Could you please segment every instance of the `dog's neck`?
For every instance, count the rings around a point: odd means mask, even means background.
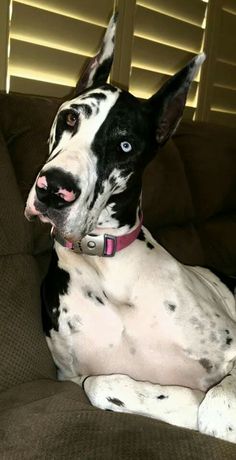
[[[85,254],[92,256],[96,255],[100,256],[109,257],[113,256],[118,252],[132,244],[138,236],[141,229],[143,218],[141,208],[141,198],[139,194],[136,200],[136,208],[130,208],[130,199],[124,201],[124,196],[122,202],[123,206],[117,207],[119,203],[114,203],[114,199],[112,202],[116,208],[115,219],[112,215],[94,229],[93,231],[86,235],[78,241],[72,242],[65,239],[54,229],[53,233],[56,240],[60,245],[67,249],[71,250],[76,253]]]
[[[99,217],[97,227],[91,232],[100,235],[107,233],[117,236],[121,236],[133,231],[139,224],[142,213],[141,206],[141,200],[142,194],[141,185],[138,181],[133,187],[128,189],[117,195],[112,195],[108,201],[105,208]]]

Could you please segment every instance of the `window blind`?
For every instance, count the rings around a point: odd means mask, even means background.
[[[10,55],[8,73],[10,80],[10,90],[21,92],[53,96],[64,96],[74,87],[81,69],[87,57],[94,55],[104,33],[106,25],[113,10],[113,0],[104,0],[100,3],[93,0],[69,0],[65,1],[59,0],[14,0],[12,4],[12,13],[10,33]]]
[[[95,54],[115,5],[119,12],[119,18],[115,57],[113,68],[112,82],[128,89],[138,97],[143,98],[149,97],[160,88],[165,81],[187,63],[193,56],[204,48],[207,54],[207,59],[200,74],[196,76],[188,97],[184,117],[227,124],[236,125],[236,0],[99,0],[35,0],[12,0],[12,14],[10,32],[10,54],[8,69],[11,91],[52,96],[64,96],[74,87],[81,69],[88,57]],[[6,79],[2,69],[2,80]]]
[[[201,51],[204,31],[203,24],[206,7],[206,3],[200,0],[178,0],[137,0],[136,7],[133,47],[131,65],[130,88],[133,93],[139,97],[146,98],[159,89],[169,76],[174,74],[197,53]],[[198,75],[192,85],[188,98],[185,113],[185,117],[192,118],[194,114],[197,102],[197,93],[199,77]]]
[[[219,28],[217,36],[217,42],[215,62],[212,85],[213,85],[210,106],[209,120],[212,121],[229,125],[236,127],[236,4],[235,0],[223,0],[221,6],[219,13],[220,19],[219,24]]]

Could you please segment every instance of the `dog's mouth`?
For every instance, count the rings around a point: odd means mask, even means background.
[[[52,226],[53,224],[51,220],[48,215],[48,213],[46,210],[37,208],[34,205],[30,207],[26,206],[24,214],[27,220],[31,222],[37,220],[37,217],[41,222],[46,223],[50,223]]]
[[[26,206],[24,214],[28,221],[33,222],[39,219],[42,223],[46,223],[51,225],[52,229],[52,234],[58,234],[66,240],[74,243],[80,240],[91,231],[95,227],[91,223],[88,225],[82,225],[82,229],[77,226],[74,229],[74,225],[72,225],[59,213],[55,215],[51,216],[50,209],[46,210],[42,208],[44,207],[32,205],[34,206]],[[54,211],[53,215],[55,213],[55,209]]]

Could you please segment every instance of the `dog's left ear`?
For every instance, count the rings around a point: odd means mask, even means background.
[[[109,75],[113,60],[114,49],[115,43],[115,36],[118,13],[117,12],[112,15],[101,45],[100,50],[97,55],[90,59],[87,65],[81,75],[74,92],[74,97],[78,95],[83,91],[88,88],[93,86],[97,86],[105,84]]]
[[[149,99],[147,103],[155,120],[156,132],[156,140],[158,145],[162,145],[169,139],[176,129],[182,117],[186,101],[189,88],[199,68],[205,59],[205,54],[203,53],[195,57],[181,70],[167,81],[160,90]]]

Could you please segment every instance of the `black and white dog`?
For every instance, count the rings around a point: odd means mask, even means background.
[[[141,194],[142,172],[158,147],[164,144],[175,130],[182,115],[189,87],[205,55],[199,55],[166,83],[162,89],[145,102],[141,102],[129,93],[106,83],[112,61],[116,20],[113,16],[104,38],[101,50],[90,62],[78,83],[76,97],[62,104],[55,118],[49,139],[50,149],[48,160],[38,175],[29,195],[25,212],[27,219],[37,215],[42,221],[51,223],[55,241],[50,268],[42,287],[43,321],[49,347],[58,369],[58,378],[75,382],[82,385],[91,403],[99,408],[145,415],[177,425],[194,429],[236,443],[236,312],[234,295],[211,271],[198,267],[187,267],[178,262],[159,245],[142,225]]]

